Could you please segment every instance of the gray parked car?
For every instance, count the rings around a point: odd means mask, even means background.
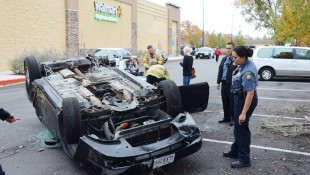
[[[129,50],[122,48],[98,48],[92,53],[88,56],[92,56],[96,57],[101,58],[107,57],[111,66],[116,66],[117,63],[118,65],[118,61],[120,61],[124,59],[129,59],[133,56],[132,55]]]

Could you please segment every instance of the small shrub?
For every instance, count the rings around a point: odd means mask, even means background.
[[[53,50],[47,50],[39,52],[40,51],[35,50],[28,52],[24,52],[16,57],[17,58],[11,59],[9,61],[9,66],[10,70],[16,74],[24,74],[24,59],[29,56],[34,56],[40,64],[40,62],[49,61],[62,59],[64,54],[60,53],[59,51]]]
[[[9,61],[9,67],[12,72],[16,74],[24,74],[24,68],[23,66],[24,62],[23,64],[24,58],[22,57],[17,57],[19,58],[11,59]]]

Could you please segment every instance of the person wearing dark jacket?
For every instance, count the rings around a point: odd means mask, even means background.
[[[0,119],[4,121],[5,120],[10,123],[12,123],[16,121],[17,119],[15,115],[13,114],[11,114],[5,110],[1,108],[0,109]],[[0,175],[5,175],[5,173],[2,169],[1,164],[0,166]]]
[[[192,49],[190,47],[186,46],[187,47],[184,47],[183,51],[184,53],[183,62],[180,62],[180,64],[183,68],[183,85],[188,85],[190,84],[190,80],[192,75],[193,61],[193,57],[191,55]]]
[[[234,125],[233,115],[234,111],[233,104],[234,104],[233,99],[233,95],[231,91],[232,75],[232,73],[236,67],[233,62],[231,54],[235,46],[233,42],[229,42],[226,47],[227,51],[227,55],[223,58],[219,66],[218,76],[217,77],[217,89],[219,90],[221,86],[221,94],[223,107],[224,115],[223,119],[218,122],[220,123],[230,123],[230,125]]]

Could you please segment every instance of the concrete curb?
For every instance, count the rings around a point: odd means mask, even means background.
[[[183,59],[183,57],[177,57],[179,58],[174,58],[169,60],[169,57],[167,61],[168,62],[182,61]]]
[[[9,77],[4,79],[2,79],[4,78],[0,79],[0,85],[2,85],[2,86],[11,84],[23,82],[25,81],[25,77]]]

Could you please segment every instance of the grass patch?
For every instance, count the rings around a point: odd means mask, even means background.
[[[51,61],[56,60],[63,59],[65,54],[57,51],[55,50],[48,50],[42,51],[32,50],[34,51],[25,52],[17,56],[16,58],[12,59],[9,60],[9,66],[10,70],[16,74],[24,74],[24,59],[29,56],[32,56],[36,58],[38,62]]]
[[[310,135],[310,104],[304,104],[306,105],[294,106],[289,106],[284,109],[279,109],[279,111],[274,111],[274,114],[269,114],[272,115],[278,116],[280,117],[268,118],[267,118],[262,121],[262,125],[261,128],[271,133],[280,134],[284,136],[293,136],[291,137],[300,136],[305,136],[309,137]],[[281,118],[284,117],[292,117],[291,119],[289,118]]]

